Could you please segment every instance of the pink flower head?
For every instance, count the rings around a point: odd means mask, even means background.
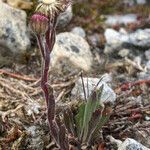
[[[49,24],[49,20],[47,16],[46,16],[42,14],[37,13],[33,14],[30,20],[30,26],[33,32],[35,32],[37,34],[45,34],[48,29]]]

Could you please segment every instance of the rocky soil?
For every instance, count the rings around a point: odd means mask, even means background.
[[[103,150],[146,150],[150,149],[150,4],[148,0],[91,0],[77,0],[63,13],[59,17],[58,21],[56,41],[51,57],[50,77],[49,81],[54,89],[57,103],[57,109],[67,106],[72,107],[76,101],[80,101],[85,99],[85,95],[81,78],[82,75],[85,86],[86,97],[88,97],[100,79],[102,81],[97,88],[103,85],[104,91],[102,94],[103,101],[101,103],[110,102],[113,109],[110,119],[106,125],[102,128],[101,135],[101,140],[99,145],[94,149]],[[28,24],[29,19],[38,1],[34,0],[30,1],[26,0],[0,0],[0,93],[0,150],[20,150],[27,149],[31,150],[54,149],[55,146],[50,136],[45,112],[45,104],[40,86],[41,59],[39,50],[34,36]]]

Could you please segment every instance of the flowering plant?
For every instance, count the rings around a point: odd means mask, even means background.
[[[37,39],[39,48],[40,48],[43,60],[43,64],[44,64],[42,71],[41,83],[41,87],[43,91],[45,98],[47,106],[47,114],[49,126],[51,133],[51,135],[55,141],[58,147],[62,150],[68,150],[69,148],[68,140],[65,134],[65,127],[63,124],[56,122],[55,115],[55,100],[53,92],[53,88],[49,85],[48,84],[48,76],[50,61],[50,55],[54,46],[56,33],[55,32],[56,27],[57,19],[60,13],[66,10],[66,9],[70,4],[70,0],[42,0],[37,7],[34,14],[31,16],[30,23],[31,28],[35,34]],[[64,140],[60,140],[60,136],[62,136]]]

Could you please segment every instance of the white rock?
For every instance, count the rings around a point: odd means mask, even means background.
[[[0,37],[0,46],[2,45],[10,50],[14,53],[21,53],[23,52],[29,47],[30,43],[29,37],[27,33],[26,18],[27,17],[25,12],[21,10],[13,8],[6,4],[0,1]]]
[[[122,28],[119,29],[119,32],[123,34],[128,34],[127,30],[126,29],[122,27]]]
[[[144,146],[140,143],[134,140],[135,139],[127,138],[123,143],[119,145],[118,150],[150,150],[150,149]]]
[[[108,45],[110,45],[114,47],[119,46],[125,43],[126,43],[137,46],[144,47],[150,47],[150,29],[143,29],[145,30],[140,29],[136,31],[133,33],[124,34],[116,31],[113,29],[109,29],[111,28],[107,29],[106,28],[105,35],[106,41]]]
[[[107,44],[112,45],[119,45],[123,43],[128,41],[128,37],[126,35],[122,34],[121,33],[116,31],[113,29],[106,29],[105,34],[104,32]]]
[[[64,32],[66,33],[61,33],[56,36],[56,42],[54,46],[54,48],[51,54],[51,65],[52,69],[57,69],[61,70],[60,69],[61,64],[64,68],[65,65],[67,67],[62,69],[72,69],[73,67],[81,69],[85,71],[90,71],[92,64],[93,58],[90,49],[89,45],[86,41],[86,40],[82,38],[82,37],[75,34],[68,32]]]
[[[145,116],[145,120],[148,121],[150,121],[150,117],[149,116]]]
[[[102,103],[110,102],[114,103],[116,99],[116,95],[112,89],[108,86],[107,82],[110,82],[111,79],[109,75],[107,74],[105,74],[96,89],[99,89],[103,84],[103,89],[102,94],[100,99]],[[85,86],[86,98],[88,97],[96,86],[97,84],[100,80],[99,78],[83,78],[83,81]],[[82,82],[81,77],[76,83],[76,84],[72,91],[72,95],[77,97],[78,98],[85,99],[84,95]]]
[[[84,29],[80,27],[76,27],[72,29],[71,32],[80,36],[84,38],[85,38],[86,34]]]
[[[107,21],[106,19],[105,23],[110,26],[119,25],[123,24],[126,25],[130,23],[134,23],[138,21],[137,19],[137,15],[135,14],[128,14],[124,15],[113,15],[107,16]]]

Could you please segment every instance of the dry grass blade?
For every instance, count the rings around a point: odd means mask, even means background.
[[[21,80],[30,81],[35,81],[38,79],[27,77],[28,76],[23,76],[18,74],[12,73],[5,70],[0,69],[0,74],[8,75],[9,76],[13,78],[16,78]]]
[[[5,122],[5,117],[10,114],[13,113],[14,113],[23,107],[25,106],[22,104],[19,105],[14,109],[6,111],[7,112],[0,111],[0,116],[2,117],[2,121]]]

